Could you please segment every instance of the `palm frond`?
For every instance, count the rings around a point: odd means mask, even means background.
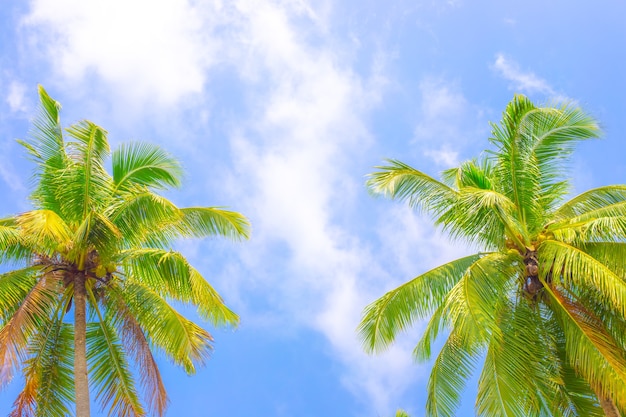
[[[479,380],[476,407],[478,416],[519,416],[550,415],[549,410],[554,402],[553,396],[559,383],[558,369],[551,354],[551,337],[543,328],[543,320],[537,308],[531,307],[525,298],[518,298],[515,302],[510,304],[508,309],[501,309],[497,319],[501,331],[493,333],[485,358],[482,373]]]
[[[151,344],[161,349],[177,364],[183,366],[188,374],[194,373],[196,365],[202,365],[211,355],[213,338],[209,333],[177,312],[158,294],[149,288],[138,283],[127,283],[124,289],[124,297],[129,308],[146,335]]]
[[[446,323],[447,304],[444,300],[432,314],[430,319],[420,339],[414,348],[413,353],[414,360],[419,363],[423,363],[431,359],[432,346],[435,341],[441,332],[446,326],[451,327],[450,323]]]
[[[96,399],[101,405],[103,410],[109,408],[109,415],[123,417],[145,416],[145,412],[139,401],[134,385],[131,371],[118,336],[108,323],[101,321],[97,323],[89,323],[87,329],[87,357],[89,368],[90,381],[94,385],[96,392]]]
[[[555,240],[545,240],[540,247],[540,263],[545,266],[542,273],[546,280],[558,280],[567,288],[571,286],[593,288],[601,294],[603,299],[623,315],[626,315],[626,281],[608,267],[580,249]]]
[[[169,200],[146,189],[136,187],[125,191],[110,205],[105,213],[122,233],[125,242],[131,247],[141,246],[148,241],[151,243],[160,242],[167,244],[171,242],[178,236],[170,225],[179,222],[182,216],[181,211]]]
[[[411,207],[425,211],[437,217],[447,209],[457,198],[457,191],[427,175],[397,160],[386,160],[390,165],[374,167],[380,171],[368,175],[367,186],[372,193],[383,195],[390,198],[408,202]]]
[[[470,243],[479,243],[490,250],[504,247],[506,237],[518,242],[519,246],[524,247],[527,234],[515,216],[515,207],[509,199],[496,191],[479,189],[472,187],[465,187],[460,190],[458,201],[436,220],[436,224],[442,224],[444,229],[449,232],[452,238],[461,238]]]
[[[237,212],[231,211],[216,207],[189,207],[191,208],[181,208],[182,218],[175,226],[184,237],[198,237],[221,236],[235,240],[248,239],[250,236],[250,223],[247,218]]]
[[[496,252],[486,254],[468,267],[462,278],[449,292],[446,299],[446,319],[457,334],[468,340],[474,340],[478,343],[487,343],[489,339],[501,331],[496,320],[501,309],[508,309],[510,303],[508,295],[515,288],[517,279],[517,269],[511,266],[510,258],[518,255],[507,255]]]
[[[13,270],[0,275],[0,294],[3,294],[0,298],[0,324],[4,324],[15,312],[23,302],[28,293],[33,289],[37,282],[37,278],[42,268],[39,266],[29,266],[29,267]]]
[[[111,318],[111,322],[117,327],[124,347],[137,366],[139,372],[141,385],[144,389],[144,397],[147,401],[149,411],[158,416],[163,416],[168,402],[167,394],[156,362],[150,349],[151,347],[141,327],[124,299],[123,290],[116,285],[110,285],[105,296],[101,300]]]
[[[15,370],[19,369],[21,363],[26,359],[25,354],[29,338],[34,332],[40,330],[45,318],[49,316],[54,306],[58,288],[60,283],[53,275],[41,278],[27,294],[22,302],[0,330],[0,385],[7,383],[11,378]]]
[[[601,320],[579,303],[555,286],[545,286],[556,315],[559,319],[564,332],[568,349],[566,353],[569,361],[582,376],[587,380],[594,390],[614,399],[622,409],[626,404],[626,361],[621,350],[605,329]]]
[[[64,245],[70,240],[71,234],[71,229],[59,215],[53,211],[49,210],[34,210],[19,215],[16,220],[22,236],[26,236],[29,240],[33,240],[41,243],[50,245],[53,248],[59,245]]]
[[[472,342],[464,339],[459,335],[452,331],[439,354],[433,365],[427,387],[426,416],[431,417],[452,417],[457,409],[468,378],[470,377],[476,366],[478,357],[480,351],[473,346]]]
[[[57,195],[59,203],[59,208],[67,222],[80,222],[90,211],[101,211],[106,207],[111,195],[112,179],[104,167],[104,159],[108,154],[109,150],[106,132],[98,126],[90,122],[82,121],[71,126],[67,129],[68,135],[76,140],[68,143],[68,151],[71,161],[57,179]]]
[[[476,254],[453,261],[420,275],[386,294],[366,307],[358,330],[367,352],[375,352],[382,351],[394,341],[397,334],[405,330],[417,320],[423,318],[438,307],[444,300],[447,294],[461,278],[469,266],[479,259],[481,255]]]
[[[190,266],[185,258],[178,252],[160,249],[149,249],[131,249],[121,253],[120,260],[129,283],[139,282],[164,297],[168,297],[185,302],[193,302],[193,290],[190,279]]]
[[[169,186],[176,187],[180,185],[180,181],[182,174],[182,168],[178,160],[177,160],[157,145],[146,143],[136,143],[124,144],[114,151],[112,155],[113,175],[113,179],[116,189],[122,190],[132,186],[138,185],[156,189],[163,189]]]
[[[46,330],[35,335],[31,340],[28,347],[28,358],[24,371],[26,383],[25,387],[16,400],[10,417],[35,416],[63,417],[72,414],[72,404],[74,400],[73,367],[73,329],[71,325],[62,323],[60,319],[49,322]]]
[[[555,211],[554,216],[557,221],[568,220],[588,212],[600,209],[618,203],[626,201],[626,185],[610,185],[589,190],[578,195],[563,204]]]
[[[626,201],[622,201],[590,210],[571,218],[550,224],[546,230],[554,235],[556,239],[566,242],[571,242],[577,244],[582,244],[587,242],[610,241],[622,241],[626,240]]]
[[[197,306],[198,312],[201,317],[209,321],[212,325],[217,327],[226,326],[237,326],[239,322],[239,316],[226,306],[222,298],[214,288],[204,278],[196,269],[189,267],[189,279],[192,290],[192,303]]]

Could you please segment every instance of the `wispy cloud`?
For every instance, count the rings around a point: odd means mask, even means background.
[[[506,57],[502,54],[498,54],[492,68],[502,77],[510,82],[510,87],[519,92],[545,94],[553,97],[556,93],[549,83],[532,72],[520,69],[518,63]]]
[[[373,62],[372,78],[363,78],[352,71],[341,50],[326,41],[317,11],[298,7],[298,3],[245,1],[237,4],[238,43],[231,45],[231,54],[242,77],[249,86],[251,116],[232,131],[232,143],[237,173],[232,183],[247,183],[246,189],[234,188],[236,200],[243,202],[255,220],[255,238],[244,250],[243,258],[247,271],[260,271],[274,310],[283,313],[274,317],[283,323],[296,321],[325,335],[334,358],[345,367],[343,382],[370,409],[386,410],[416,375],[405,372],[411,362],[410,347],[397,346],[384,357],[372,358],[365,354],[355,332],[363,307],[382,291],[378,261],[360,239],[346,218],[359,204],[358,199],[366,197],[361,174],[356,168],[371,140],[364,121],[384,86],[384,76],[380,75],[381,62]],[[317,42],[309,42],[305,33],[316,33]],[[270,256],[275,263],[268,269],[265,263]]]
[[[438,77],[427,77],[419,84],[420,100],[420,110],[414,132],[414,142],[418,147],[421,154],[429,159],[439,168],[449,168],[458,164],[460,156],[474,143],[474,138],[479,136],[480,132],[477,126],[479,112],[465,97],[460,89],[458,83]]]
[[[25,94],[26,88],[24,84],[18,81],[11,81],[8,88],[7,94],[5,100],[9,107],[12,112],[24,112],[29,108],[26,104]]]

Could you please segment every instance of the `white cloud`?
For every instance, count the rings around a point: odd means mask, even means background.
[[[9,107],[12,112],[23,112],[27,110],[28,106],[26,105],[25,94],[26,89],[25,85],[17,81],[12,81],[9,86],[6,99],[5,99]]]
[[[251,87],[251,101],[254,105],[253,116],[234,132],[232,141],[239,181],[245,179],[251,183],[236,199],[245,201],[255,220],[255,239],[244,250],[248,270],[260,271],[271,250],[282,247],[283,259],[273,257],[277,263],[264,276],[268,290],[275,295],[274,308],[283,311],[280,320],[297,320],[321,332],[327,339],[335,357],[345,365],[344,384],[369,407],[385,410],[416,375],[406,370],[411,362],[410,349],[398,346],[385,356],[372,358],[365,355],[355,332],[363,307],[381,291],[377,261],[346,223],[339,221],[345,211],[356,205],[355,198],[364,190],[361,175],[353,177],[354,168],[370,142],[363,120],[371,106],[375,105],[385,81],[377,69],[384,67],[376,61],[372,79],[362,79],[351,71],[341,52],[326,45],[312,47],[304,34],[316,28],[318,13],[281,2],[244,1],[237,3],[240,14],[239,41],[246,53],[230,52],[239,59],[238,68]],[[296,29],[295,20],[308,22],[302,30]]]
[[[148,0],[96,0],[92,1],[70,0],[34,0],[31,6],[31,12],[24,20],[25,26],[32,31],[40,45],[54,62],[52,69],[71,83],[91,82],[94,74],[128,98],[155,101],[167,104],[177,101],[185,94],[201,92],[206,78],[205,69],[211,65],[215,59],[213,43],[203,30],[206,23],[194,2],[184,0],[162,0],[156,3]]]
[[[458,164],[460,155],[476,141],[471,140],[480,136],[481,132],[477,127],[476,122],[483,123],[478,117],[479,113],[466,99],[456,82],[443,79],[430,77],[423,79],[419,86],[420,94],[420,109],[416,126],[414,132],[414,142],[419,148],[419,152],[433,162],[438,168],[449,168]]]
[[[534,73],[521,70],[516,62],[506,57],[502,54],[498,54],[493,67],[499,75],[510,82],[513,89],[521,92],[532,93],[539,93],[554,96],[555,92],[548,82],[534,74]]]

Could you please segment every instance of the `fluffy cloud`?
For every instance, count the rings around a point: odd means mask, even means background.
[[[186,94],[201,92],[206,78],[205,70],[215,61],[215,50],[210,34],[204,30],[206,22],[194,3],[189,1],[165,0],[155,3],[148,0],[97,0],[85,2],[78,0],[34,0],[31,6],[31,12],[24,20],[25,27],[32,31],[34,38],[53,63],[52,69],[71,83],[94,82],[93,75],[113,86],[128,98],[155,101],[167,104],[173,103]]]

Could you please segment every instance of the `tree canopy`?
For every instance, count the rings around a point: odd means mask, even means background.
[[[121,416],[163,415],[167,404],[165,387],[153,355],[154,350],[163,353],[190,374],[207,360],[212,350],[212,337],[209,332],[177,311],[170,302],[195,307],[199,316],[214,326],[236,326],[238,316],[226,306],[218,293],[172,244],[180,238],[219,236],[234,239],[248,239],[250,224],[241,214],[218,207],[179,207],[158,193],[181,184],[182,169],[178,160],[155,144],[137,142],[124,144],[111,153],[106,131],[90,121],[81,121],[63,130],[59,116],[60,105],[39,87],[40,108],[28,140],[22,142],[36,165],[35,176],[36,186],[31,196],[33,210],[0,219],[0,261],[13,269],[0,275],[0,385],[6,385],[17,371],[23,374],[26,385],[15,401],[11,416],[42,416],[49,417],[73,415],[73,402],[77,403],[76,416],[89,416],[89,386],[94,391],[96,400],[110,415]],[[113,173],[108,173],[105,163],[110,156]]]
[[[468,378],[481,366],[475,410],[479,416],[602,416],[617,416],[626,410],[626,185],[602,186],[571,197],[570,165],[572,152],[580,141],[600,136],[597,121],[572,103],[541,108],[519,94],[505,108],[500,124],[492,124],[491,148],[478,158],[464,162],[458,167],[444,171],[439,180],[402,162],[393,159],[369,176],[367,184],[372,193],[403,201],[417,210],[429,214],[437,225],[452,238],[480,251],[421,274],[381,297],[366,308],[359,329],[366,351],[377,352],[389,347],[399,333],[421,320],[429,320],[423,335],[413,352],[419,362],[431,358],[433,342],[439,335],[446,339],[434,361],[428,385],[427,416],[453,416]]]

